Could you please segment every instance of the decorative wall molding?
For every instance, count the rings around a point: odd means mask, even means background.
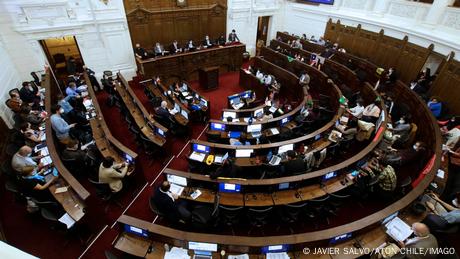
[[[460,8],[448,8],[441,24],[452,29],[460,31]]]

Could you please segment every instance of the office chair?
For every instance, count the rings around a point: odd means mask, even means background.
[[[126,124],[127,122],[128,128],[131,127],[132,122],[131,119],[129,115],[125,115],[124,117]]]
[[[140,134],[140,136],[143,148],[145,153],[149,156],[153,155],[155,152],[157,148],[156,144],[151,141],[151,140],[147,138],[142,134]]]
[[[278,208],[279,218],[280,219],[282,224],[280,224],[278,226],[276,231],[278,232],[282,225],[283,224],[288,226],[289,230],[290,230],[290,234],[293,234],[294,232],[291,226],[297,223],[302,213],[306,207],[308,203],[304,202],[305,203],[295,204],[287,204],[282,206]]]
[[[330,198],[330,202],[334,207],[338,207],[342,206],[343,202],[347,200],[347,199],[351,197],[351,195],[349,194],[333,193],[329,193]]]
[[[83,163],[78,162],[76,159],[67,159],[61,156],[60,158],[64,165],[71,173],[74,172],[81,171],[78,169],[81,169],[85,166],[81,164]]]
[[[96,189],[96,195],[100,198],[103,203],[106,203],[104,210],[105,213],[107,213],[109,206],[113,203],[119,207],[123,209],[124,208],[122,204],[116,199],[117,193],[113,193],[110,188],[108,184],[104,183],[100,183],[99,181],[95,181],[88,177],[88,181],[93,184]]]
[[[232,232],[232,235],[235,235],[234,229],[233,227],[239,223],[242,212],[244,208],[245,207],[230,207],[219,205],[218,204],[219,216],[219,223],[221,223],[226,226],[230,228]]]
[[[15,153],[19,150],[21,146],[19,146],[13,143],[10,143],[9,145],[8,143],[5,149],[5,153],[8,157],[9,158],[13,157]]]
[[[161,212],[159,210],[156,206],[151,200],[150,198],[149,200],[149,204],[150,210],[158,216],[160,220],[165,217],[165,216],[166,215]]]
[[[140,132],[134,125],[130,124],[129,125],[128,130],[132,133],[134,134],[136,144],[140,145],[141,143],[142,145],[142,140],[141,138],[142,134]]]
[[[117,259],[120,258],[115,255],[110,251],[109,250],[105,250],[104,252],[106,259]]]
[[[265,235],[263,228],[268,224],[271,210],[274,208],[272,207],[266,207],[268,208],[259,209],[253,208],[249,208],[248,212],[248,216],[250,223],[251,227],[248,232],[248,236],[251,233],[254,228],[260,229],[262,233],[262,235]]]
[[[330,157],[334,157],[338,151],[339,149],[340,142],[339,141],[329,146],[328,148],[330,156]]]
[[[408,176],[402,180],[399,184],[398,187],[400,195],[403,196],[412,189],[411,182],[412,184],[412,178],[409,176]]]

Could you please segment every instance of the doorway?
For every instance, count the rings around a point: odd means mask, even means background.
[[[266,46],[267,41],[268,29],[270,20],[270,16],[260,16],[262,17],[258,17],[257,37],[256,40],[256,54],[258,57],[260,50],[260,49],[262,46]]]
[[[66,36],[62,37],[51,38],[39,41],[50,65],[60,83],[62,82],[66,82],[67,77],[83,71],[83,66],[84,64],[81,53],[76,40],[74,36]]]

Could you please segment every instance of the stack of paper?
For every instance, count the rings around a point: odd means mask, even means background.
[[[50,156],[45,156],[47,157],[43,157],[40,161],[43,165],[44,166],[46,166],[52,163],[52,160]]]
[[[188,250],[182,248],[174,247],[171,250],[165,253],[164,259],[190,259],[190,257],[188,254]]]
[[[281,252],[283,253],[267,253],[266,256],[267,259],[290,259],[290,258],[286,252]]]
[[[65,213],[60,219],[59,217],[59,221],[67,226],[67,229],[69,229],[75,224],[75,220],[71,218],[69,214]]]
[[[249,259],[249,255],[247,254],[242,254],[240,255],[230,255],[229,254],[228,259]]]
[[[400,219],[399,217],[396,217],[390,221],[385,225],[387,229],[386,233],[390,236],[397,241],[401,241],[401,242],[407,239],[413,232],[410,226]]]
[[[172,193],[178,195],[176,196],[180,196],[182,193],[184,189],[184,187],[179,185],[177,185],[173,183],[171,184],[170,185],[170,190],[168,190]]]
[[[193,152],[192,153],[189,157],[189,159],[194,160],[199,162],[203,162],[206,156],[207,155],[203,153]]]
[[[272,134],[272,135],[276,135],[280,133],[279,132],[277,128],[271,128],[270,130]]]

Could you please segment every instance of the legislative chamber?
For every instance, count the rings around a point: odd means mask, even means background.
[[[460,61],[460,0],[387,0],[377,1],[331,0],[267,1],[223,0],[131,1],[127,0],[45,1],[18,0],[3,2],[0,7],[4,17],[0,32],[2,105],[1,114],[0,235],[0,258],[164,258],[168,259],[339,258],[458,258],[460,222]]]

